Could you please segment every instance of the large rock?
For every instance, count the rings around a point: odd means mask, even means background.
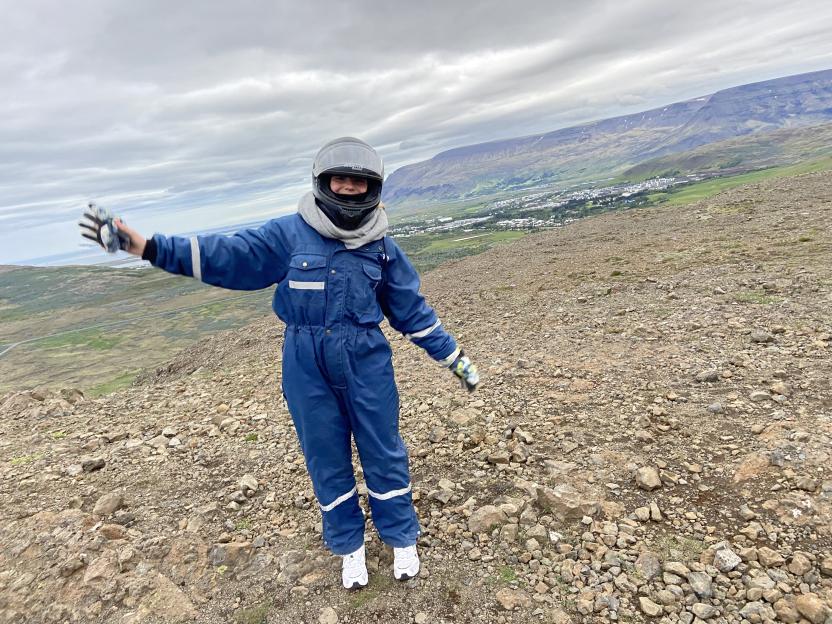
[[[209,552],[209,559],[212,565],[217,566],[225,566],[229,568],[238,568],[244,566],[249,560],[253,552],[253,548],[250,542],[234,542],[232,543],[219,543],[214,545]]]
[[[775,613],[771,606],[762,601],[753,601],[747,603],[740,609],[739,613],[747,620],[758,622],[765,620],[771,620],[775,617]]]
[[[788,570],[793,574],[798,576],[802,576],[812,570],[812,563],[806,555],[800,552],[796,552],[793,556],[791,561],[788,566]]]
[[[450,418],[453,422],[461,426],[467,425],[477,418],[478,414],[473,408],[461,408],[451,413]]]
[[[818,487],[818,482],[814,479],[806,475],[802,475],[795,478],[795,485],[798,489],[809,492],[814,492]]]
[[[635,569],[639,576],[649,581],[659,576],[661,572],[661,563],[658,555],[651,551],[643,551],[638,557],[635,563]]]
[[[15,414],[23,411],[28,408],[39,405],[45,398],[33,392],[25,391],[8,395],[4,402],[0,405],[4,414]]]
[[[318,620],[319,624],[337,624],[338,620],[337,613],[333,607],[328,606],[321,609]]]
[[[794,602],[794,598],[791,596],[787,596],[776,601],[773,606],[775,612],[779,621],[783,622],[786,624],[795,624],[801,619],[799,613],[795,607]]]
[[[526,608],[531,606],[532,602],[529,596],[524,592],[520,590],[515,590],[504,588],[496,592],[495,597],[500,606],[504,609],[510,611],[519,608]]]
[[[153,590],[143,597],[136,613],[122,620],[125,624],[136,624],[156,622],[164,622],[168,624],[176,624],[193,621],[197,616],[197,610],[184,592],[179,589],[172,581],[160,573],[156,573]]]
[[[737,567],[742,561],[740,557],[729,548],[726,548],[715,552],[713,564],[720,572],[726,573]]]
[[[709,598],[713,596],[713,592],[712,579],[707,573],[695,571],[689,573],[687,577],[688,582],[695,593],[695,594],[701,598]]]
[[[646,597],[642,596],[643,597],[639,597],[639,605],[642,612],[649,617],[657,617],[662,614],[662,607]]]
[[[644,490],[651,491],[661,487],[662,483],[657,468],[650,466],[645,466],[637,470],[635,476],[635,480],[638,487]]]
[[[169,444],[169,439],[165,436],[161,434],[147,441],[148,445],[158,450],[161,450],[167,448]]]
[[[785,563],[785,559],[776,551],[770,548],[764,546],[757,549],[758,559],[763,566],[768,567],[774,567],[783,565]]]
[[[468,528],[473,533],[486,533],[496,527],[501,526],[508,521],[508,517],[502,509],[492,505],[486,505],[474,511],[468,520]]]
[[[701,383],[706,382],[715,382],[719,380],[719,371],[713,369],[709,369],[697,373],[695,377],[696,381]]]
[[[710,604],[702,603],[696,603],[691,607],[691,611],[699,618],[703,620],[709,619],[713,617],[718,614],[718,609]]]
[[[488,455],[487,459],[489,463],[498,464],[509,464],[511,456],[508,450],[501,449],[494,452]]]
[[[561,520],[570,520],[579,519],[585,516],[592,516],[598,514],[600,510],[600,502],[582,494],[569,485],[561,484],[554,488],[538,487],[536,491],[538,505],[543,509],[555,515]]]
[[[219,506],[218,502],[212,502],[197,508],[196,513],[207,520],[216,520],[222,516],[222,511]]]
[[[105,466],[106,462],[103,457],[85,457],[80,460],[83,472],[93,472],[101,469]]]
[[[757,343],[765,344],[774,341],[774,337],[772,334],[765,330],[757,328],[751,331],[750,337],[752,342]]]
[[[795,607],[799,613],[813,624],[823,624],[832,613],[827,605],[815,593],[809,593],[798,596],[795,600]]]
[[[117,492],[112,492],[101,497],[97,500],[92,511],[95,515],[104,516],[112,514],[123,506],[123,497],[121,493]]]
[[[245,474],[240,480],[238,485],[243,494],[247,496],[251,496],[258,491],[259,484],[257,480],[253,475],[249,474]]]
[[[101,555],[88,566],[83,577],[83,583],[86,585],[103,582],[112,578],[117,574],[118,570],[117,556],[115,552],[109,549],[104,551]]]

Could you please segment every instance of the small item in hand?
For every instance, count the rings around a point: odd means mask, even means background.
[[[464,355],[464,351],[460,349],[459,355],[449,367],[454,374],[460,378],[462,386],[466,388],[469,392],[473,392],[476,388],[479,381],[479,375],[476,367],[467,356]]]
[[[90,202],[82,217],[87,220],[79,222],[82,236],[99,244],[109,253],[114,253],[120,250],[127,250],[130,244],[130,240],[128,235],[118,230],[114,222],[115,217],[108,210]]]

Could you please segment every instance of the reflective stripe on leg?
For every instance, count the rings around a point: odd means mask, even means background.
[[[323,505],[319,503],[322,511],[326,512],[330,511],[342,503],[348,500],[351,496],[357,492],[357,488],[354,486],[350,491],[337,497],[334,501],[327,505]]]
[[[429,327],[422,330],[407,334],[404,334],[406,338],[411,340],[415,338],[420,338],[424,337],[428,335],[441,325],[441,321],[437,320],[434,324]]]
[[[439,364],[445,367],[449,367],[456,359],[460,355],[461,350],[458,346],[449,356],[441,360],[436,360]]]
[[[379,493],[372,491],[368,486],[367,490],[368,494],[372,497],[379,500],[387,500],[394,497],[399,496],[406,494],[410,492],[412,488],[412,483],[408,483],[407,487],[399,489],[393,490],[383,493]]]

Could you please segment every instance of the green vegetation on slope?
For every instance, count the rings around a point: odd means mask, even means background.
[[[74,386],[94,395],[110,392],[131,383],[140,369],[157,365],[205,335],[221,330],[239,327],[270,313],[271,290],[241,293],[212,287],[188,278],[148,269],[116,269],[105,267],[69,266],[65,267],[16,267],[0,272],[0,352],[13,347],[0,357],[0,392],[40,386]]]
[[[398,244],[403,248],[419,271],[427,271],[446,261],[460,258],[481,253],[494,245],[514,241],[526,235],[525,231],[497,231],[451,232],[422,234],[410,237],[397,239]]]
[[[659,157],[631,167],[619,176],[619,180],[640,181],[653,177],[675,176],[692,173],[705,173],[730,174],[745,171],[817,161],[832,156],[832,123],[781,129],[710,143],[682,152]]]
[[[832,169],[832,156],[818,160],[786,166],[774,167],[732,176],[715,178],[677,188],[668,192],[660,192],[652,193],[648,196],[651,203],[668,203],[672,205],[681,205],[691,203],[714,195],[719,192],[747,184],[769,179],[827,170]]]

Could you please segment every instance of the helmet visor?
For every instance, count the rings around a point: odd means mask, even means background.
[[[383,181],[383,163],[375,150],[362,141],[349,137],[345,137],[326,144],[316,155],[313,165],[313,176],[318,176],[325,172],[330,174],[349,175],[356,175]]]

